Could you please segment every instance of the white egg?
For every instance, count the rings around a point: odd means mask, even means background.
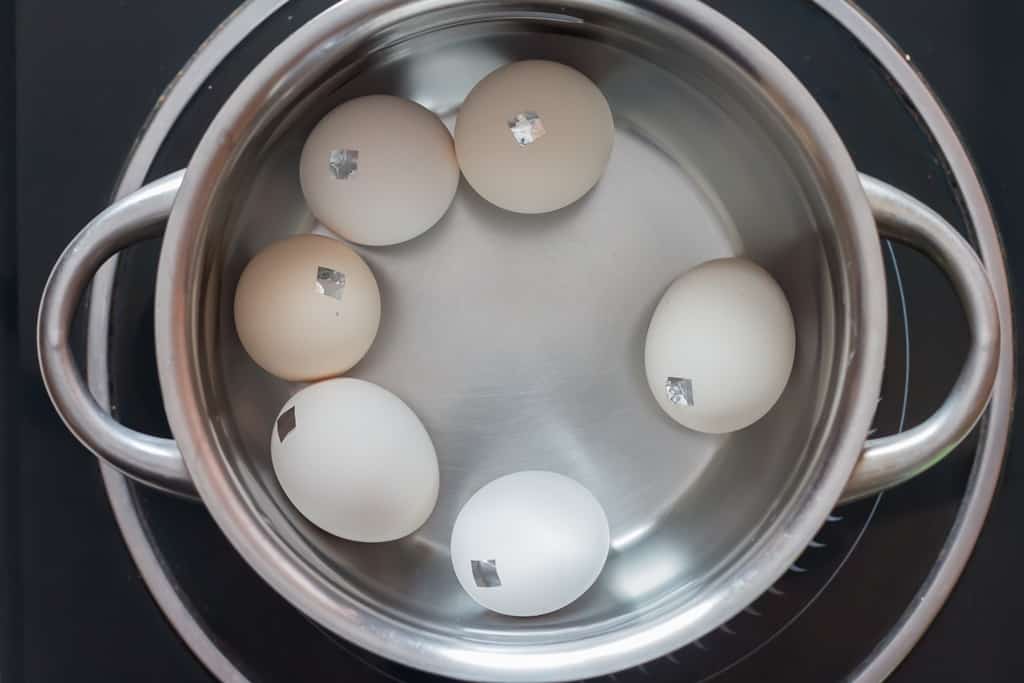
[[[524,471],[502,477],[486,485],[474,494],[459,512],[452,534],[451,554],[454,570],[461,585],[476,602],[487,609],[510,616],[536,616],[560,609],[576,600],[594,583],[604,566],[609,546],[609,525],[602,507],[588,490],[570,478],[548,471]]]
[[[440,220],[452,202],[459,182],[459,171],[450,132],[435,114],[416,103],[393,96],[373,95],[347,101],[327,114],[312,130],[301,153],[300,176],[302,191],[312,212],[322,223],[342,237],[358,244],[379,246],[400,243],[420,235]]]
[[[726,258],[703,263],[677,278],[662,296],[650,323],[645,346],[645,368],[649,386],[662,409],[682,426],[705,433],[724,433],[743,429],[763,417],[780,398],[791,374],[795,352],[795,328],[792,313],[782,289],[764,269],[745,258]]]
[[[271,452],[274,471],[288,499],[312,523],[335,536],[361,542],[386,542],[409,535],[423,525],[434,508],[438,497],[439,467],[433,444],[422,422],[400,398],[373,383],[351,378],[340,378],[313,384],[300,391],[283,406],[271,433]]]
[[[360,256],[339,240],[313,235],[301,235],[276,242],[263,249],[248,263],[239,280],[234,298],[234,313],[236,328],[243,346],[255,362],[270,373],[289,381],[305,381],[341,374],[356,364],[369,349],[377,333],[381,312],[379,289],[373,274]]]
[[[608,103],[596,85],[574,68],[551,61],[529,60],[509,64],[489,74],[472,89],[458,113],[455,130],[455,143],[459,164],[468,182],[484,199],[502,208],[519,213],[540,213],[560,209],[578,200],[598,182],[609,160],[614,136],[614,123]]]

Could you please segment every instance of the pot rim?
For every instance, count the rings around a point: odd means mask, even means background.
[[[853,162],[830,121],[796,77],[764,46],[738,26],[697,0],[655,0],[628,7],[617,0],[532,1],[531,8],[644,12],[693,32],[744,70],[802,134],[800,140],[823,184],[834,191],[829,204],[838,224],[850,227],[842,245],[848,268],[850,333],[845,341],[848,352],[830,431],[820,445],[831,450],[817,479],[805,481],[770,532],[684,610],[664,610],[596,636],[541,645],[487,644],[426,631],[370,610],[355,601],[338,600],[338,591],[303,563],[262,518],[225,461],[200,406],[199,369],[193,349],[194,294],[184,285],[194,280],[205,216],[219,178],[229,167],[242,143],[238,131],[249,129],[282,81],[293,79],[307,57],[341,53],[370,34],[410,16],[478,3],[462,0],[348,0],[324,11],[274,49],[232,94],[208,128],[192,158],[171,215],[161,252],[155,304],[157,358],[167,417],[197,489],[220,528],[247,562],[278,592],[303,612],[341,637],[385,657],[419,669],[470,680],[566,680],[596,676],[655,659],[700,636],[741,611],[782,575],[811,539],[838,500],[861,451],[873,417],[883,372],[887,318],[883,264],[875,224]]]

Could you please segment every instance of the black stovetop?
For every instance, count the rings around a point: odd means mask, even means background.
[[[116,680],[209,681],[209,676],[176,635],[153,602],[125,549],[92,457],[65,431],[43,392],[34,358],[34,316],[43,282],[57,254],[83,222],[105,206],[124,159],[157,96],[200,42],[236,6],[236,1],[111,0],[19,2],[15,23],[16,66],[12,74],[0,55],[0,80],[18,95],[0,102],[0,118],[16,112],[17,155],[2,158],[0,180],[13,173],[16,203],[0,205],[18,229],[5,231],[0,270],[4,288],[3,447],[0,571],[7,581],[0,613],[3,641],[0,681]],[[660,661],[642,673],[658,680],[693,680],[757,649],[722,680],[762,680],[769,670],[787,682],[839,677],[855,665],[896,617],[930,566],[953,517],[971,464],[969,444],[920,480],[883,497],[843,508],[819,538],[829,549],[807,553],[768,599],[728,632],[714,634],[678,662]],[[861,4],[900,42],[943,100],[972,150],[1001,226],[1011,268],[1024,256],[1023,237],[1014,229],[1024,214],[1014,191],[1021,183],[1017,126],[1024,113],[1018,85],[1021,60],[1013,42],[1022,10],[969,0],[872,0]],[[174,573],[216,636],[256,680],[383,680],[375,669],[398,678],[427,678],[341,648],[280,602],[237,558],[199,506],[140,491],[140,506]],[[885,90],[886,84],[852,48],[836,48],[836,28],[801,0],[779,0],[770,12],[760,0],[711,2],[769,44],[808,84],[837,125],[861,169],[892,181],[926,200],[957,225],[963,222],[933,149]],[[990,517],[966,572],[936,622],[893,677],[897,681],[1019,680],[1013,616],[1024,611],[1024,592],[1015,576],[1024,556],[1016,522],[1024,519],[1020,456],[1011,449]],[[925,416],[945,394],[966,341],[962,331],[945,323],[954,304],[945,282],[921,257],[897,248],[891,256],[906,283],[913,366],[906,415],[909,424]],[[163,428],[153,365],[149,297],[121,296],[115,303],[128,330],[115,340],[114,392],[120,392],[123,420],[153,429]],[[175,128],[157,161],[158,173],[186,163],[196,135],[232,84],[288,26],[284,19],[240,46],[234,65],[218,71]],[[903,413],[902,327],[894,323],[878,429],[894,431]],[[155,244],[126,258],[118,280],[151,287]],[[307,649],[297,658],[274,654],[298,637]],[[809,638],[827,630],[842,635],[823,647]],[[756,649],[790,619],[796,620],[767,647]],[[295,1],[296,18],[316,3]],[[855,609],[849,595],[871,596]],[[822,58],[838,49],[842,60]]]

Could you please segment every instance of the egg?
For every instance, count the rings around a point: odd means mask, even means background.
[[[451,558],[458,581],[471,598],[485,608],[505,615],[523,617],[542,615],[565,607],[580,597],[595,581],[603,568],[608,552],[610,535],[608,521],[600,504],[586,488],[568,477],[548,471],[524,471],[497,478],[477,491],[463,506],[454,524],[451,542]]]
[[[751,425],[765,415],[783,394],[793,367],[796,342],[794,319],[784,292],[768,272],[746,258],[727,258],[705,262],[677,278],[668,288],[657,305],[646,336],[644,361],[648,385],[661,408],[676,422],[695,431],[716,434],[736,431]]]
[[[377,385],[355,378],[340,378],[312,384],[295,394],[281,409],[271,431],[272,466],[286,496],[304,517],[325,531],[350,541],[383,542],[398,539],[413,533],[428,519],[438,499],[439,469],[434,446],[422,422],[400,398]]]
[[[307,381],[340,374],[354,366],[368,351],[377,333],[381,314],[380,294],[374,275],[360,256],[339,240],[315,235],[301,235],[276,242],[263,249],[247,264],[240,277],[234,297],[234,318],[239,339],[250,357],[267,372],[289,381]]]
[[[577,70],[559,63],[541,60],[529,60],[509,64],[494,71],[478,83],[468,95],[458,113],[455,129],[455,147],[462,173],[476,192],[489,202],[509,211],[529,214],[553,211],[569,205],[578,200],[598,182],[609,160],[614,139],[614,123],[608,103],[596,85]]]
[[[389,95],[372,95],[347,101],[328,113],[312,130],[302,149],[300,161],[300,181],[303,194],[311,211],[318,220],[340,236],[357,244],[379,246],[400,243],[420,235],[440,220],[454,199],[460,176],[450,132],[433,112],[413,102]]]

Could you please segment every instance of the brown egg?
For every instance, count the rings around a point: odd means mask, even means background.
[[[341,374],[353,367],[368,351],[377,333],[381,312],[379,289],[373,273],[358,254],[339,240],[313,235],[300,235],[274,243],[259,252],[244,269],[235,292],[234,311],[236,328],[243,346],[254,361],[269,373],[289,381],[309,381]]]
[[[458,114],[455,130],[455,148],[460,167],[469,184],[486,200],[502,208],[519,213],[539,213],[557,210],[577,201],[599,181],[610,158],[614,135],[614,122],[608,103],[596,85],[581,73],[565,65],[545,60],[529,60],[509,64],[491,73],[476,85],[467,97]]]

